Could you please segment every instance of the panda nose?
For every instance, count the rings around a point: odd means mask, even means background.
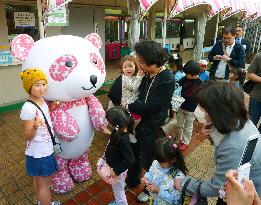
[[[95,84],[97,83],[97,76],[95,75],[91,75],[90,77],[90,81],[94,88],[95,86],[96,88]]]

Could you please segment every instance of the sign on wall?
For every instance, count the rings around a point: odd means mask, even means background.
[[[35,25],[35,15],[34,13],[26,12],[14,12],[14,17],[15,27],[34,27]]]
[[[42,5],[44,17],[44,25],[47,26],[68,26],[68,10],[64,0],[42,0]]]

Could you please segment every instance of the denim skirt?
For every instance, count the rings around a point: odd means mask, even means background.
[[[54,154],[48,155],[50,156],[39,158],[35,158],[31,156],[26,155],[26,171],[28,176],[50,176],[56,172],[57,170],[58,172],[58,165],[54,156]]]

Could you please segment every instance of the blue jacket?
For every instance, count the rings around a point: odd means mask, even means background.
[[[231,61],[230,59],[230,64],[234,67],[239,69],[240,68],[244,68],[245,66],[245,50],[241,44],[235,43],[235,44],[232,51],[230,55]],[[218,41],[213,47],[210,52],[208,56],[209,61],[213,63],[210,69],[210,77],[214,77],[218,66],[220,61],[221,60],[213,60],[213,57],[216,55],[224,55],[222,44],[222,41]],[[229,73],[229,68],[227,64],[226,69],[225,78],[228,79]]]
[[[241,40],[241,44],[244,48],[245,46],[246,59],[248,55],[249,55],[250,51],[250,45],[249,41],[245,38],[242,38]]]

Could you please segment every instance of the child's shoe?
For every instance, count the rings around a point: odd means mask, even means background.
[[[143,192],[142,192],[138,195],[137,200],[140,202],[148,202],[150,198],[150,195],[147,194]]]
[[[188,145],[182,142],[179,142],[178,146],[181,151],[185,151],[188,147]]]
[[[109,205],[117,205],[116,201],[114,201],[108,204]]]

